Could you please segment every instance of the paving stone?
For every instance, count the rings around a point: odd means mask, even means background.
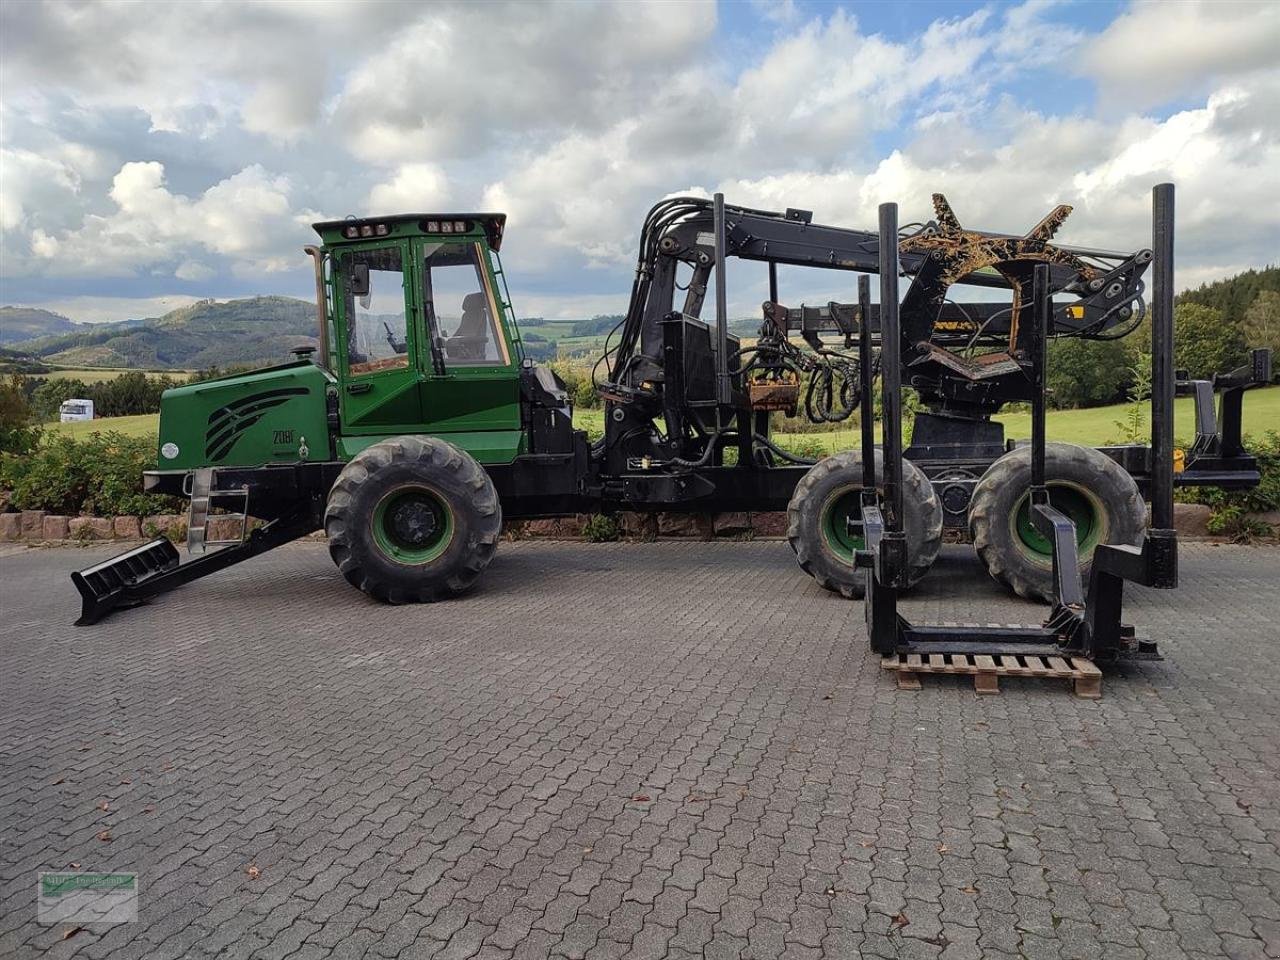
[[[861,607],[825,593],[800,572],[784,543],[754,541],[595,545],[507,542],[482,585],[464,600],[425,607],[380,607],[345,586],[320,543],[294,544],[87,629],[74,629],[65,575],[115,552],[107,548],[0,553],[3,770],[0,776],[0,952],[19,956],[320,958],[677,957],[1096,958],[1261,957],[1280,955],[1280,794],[1274,757],[1280,730],[1272,598],[1280,592],[1280,548],[1184,544],[1178,591],[1129,591],[1125,618],[1161,643],[1166,661],[1109,668],[1101,702],[1079,701],[1055,683],[1006,680],[999,698],[976,698],[965,681],[927,677],[921,692],[899,692],[866,649]],[[138,871],[143,903],[138,923],[64,940],[33,923],[34,872],[70,864]],[[1038,623],[1045,608],[1001,595],[964,546],[951,546],[903,605],[909,619]]]

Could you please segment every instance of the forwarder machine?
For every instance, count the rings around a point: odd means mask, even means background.
[[[826,588],[860,597],[868,585],[859,557],[901,540],[887,584],[896,591],[923,578],[937,554],[945,527],[967,528],[991,575],[1024,596],[1054,597],[1056,528],[1046,534],[1038,507],[1047,502],[1074,528],[1072,570],[1087,576],[1101,545],[1140,545],[1148,533],[1143,494],[1162,490],[1165,449],[1138,444],[1097,449],[1054,443],[1037,459],[1006,439],[992,415],[1008,402],[1043,402],[1043,340],[1035,326],[1041,308],[1047,337],[1112,338],[1136,329],[1145,316],[1144,279],[1153,252],[1120,253],[1060,246],[1051,241],[1070,209],[1061,205],[1022,237],[966,230],[940,194],[934,197],[936,220],[887,234],[819,225],[806,210],[771,212],[728,205],[718,196],[662,200],[645,219],[629,307],[596,367],[597,387],[604,400],[604,436],[594,443],[575,427],[565,386],[551,370],[526,360],[499,257],[506,216],[496,213],[398,215],[317,223],[322,244],[305,248],[314,264],[319,342],[285,364],[168,390],[162,399],[157,469],[145,473],[145,489],[189,498],[186,563],[165,537],[74,574],[84,624],[322,528],[341,573],[356,587],[390,604],[440,600],[467,591],[495,555],[503,520],[617,512],[788,511],[788,538],[803,568]],[[870,386],[878,370],[902,371],[891,392],[910,386],[921,398],[911,448],[872,452],[871,444],[813,462],[785,451],[771,435],[771,417],[803,415],[818,423],[844,420],[860,407],[865,436],[871,428]],[[1243,488],[1258,482],[1257,464],[1241,444],[1239,394],[1269,376],[1269,354],[1257,352],[1252,365],[1223,379],[1222,422],[1213,420],[1214,384],[1196,385],[1200,432],[1173,482]],[[729,258],[766,264],[769,293],[754,342],[729,335],[725,267]],[[857,301],[787,308],[778,291],[778,265],[862,274]],[[1006,292],[1001,303],[952,299],[957,284]],[[866,274],[881,273],[881,305],[871,304]],[[1156,427],[1171,431],[1171,407],[1155,406]],[[893,493],[886,513],[877,512],[876,489]],[[896,299],[898,271],[911,280],[901,304]],[[897,414],[884,419],[886,439],[897,437]],[[1038,266],[1042,299],[1031,296]],[[710,291],[712,318],[700,319]]]

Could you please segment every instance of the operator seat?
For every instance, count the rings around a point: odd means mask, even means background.
[[[460,322],[453,335],[445,341],[446,355],[451,359],[464,360],[483,360],[490,337],[491,326],[486,295],[478,291],[466,295],[462,302],[462,316]]]

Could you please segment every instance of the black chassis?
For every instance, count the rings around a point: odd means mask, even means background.
[[[584,431],[573,429],[567,396],[546,368],[526,368],[522,381],[526,428],[532,451],[506,464],[487,465],[508,519],[552,518],[586,513],[784,511],[808,464],[768,464],[744,458],[734,465],[710,464],[673,472],[639,469],[607,472],[609,433],[593,450]],[[1174,474],[1174,486],[1213,486],[1223,489],[1248,489],[1261,479],[1256,459],[1244,449],[1241,430],[1242,392],[1271,380],[1270,352],[1256,349],[1249,364],[1213,381],[1177,380],[1178,392],[1195,397],[1197,433],[1182,470]],[[912,445],[903,453],[926,473],[938,494],[948,528],[965,529],[972,488],[991,464],[1015,445],[1004,440],[1000,423],[921,412],[916,415]],[[251,514],[265,521],[281,520],[301,535],[322,527],[328,493],[345,463],[338,460],[244,468],[215,468],[213,489],[223,491],[247,490]],[[1152,449],[1147,443],[1099,447],[1133,476],[1145,496],[1151,495]],[[668,324],[668,383],[681,376],[690,365],[681,347],[691,324],[686,317]],[[146,474],[146,490],[182,497],[188,493],[186,472],[153,472]],[[610,406],[609,422],[625,424],[627,407]],[[685,412],[705,416],[706,407],[691,406]],[[1215,386],[1221,393],[1220,412],[1215,416]],[[735,414],[744,420],[756,415],[741,408]],[[681,414],[672,410],[668,424]]]

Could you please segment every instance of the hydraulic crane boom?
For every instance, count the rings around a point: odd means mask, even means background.
[[[1028,280],[1035,263],[1048,263],[1051,295],[1071,297],[1055,303],[1049,335],[1111,338],[1133,330],[1144,314],[1142,276],[1152,257],[1148,249],[1129,254],[1053,245],[1050,240],[1071,209],[1060,205],[1023,237],[963,229],[942,194],[934,195],[936,220],[898,233],[901,270],[912,281],[902,304],[901,349],[910,382],[929,403],[985,414],[1022,397],[1018,329],[1031,307]],[[604,392],[622,403],[641,395],[661,376],[662,321],[674,312],[696,319],[702,311],[718,255],[714,202],[695,198],[677,198],[657,204],[645,220],[632,295],[616,348],[608,357]],[[770,264],[771,304],[765,308],[779,334],[799,330],[812,347],[821,348],[818,330],[833,330],[844,335],[846,347],[852,344],[857,312],[853,304],[777,311],[776,265],[789,265],[875,274],[879,268],[879,238],[876,233],[813,223],[810,211],[789,209],[781,213],[725,205],[720,255]],[[1009,302],[955,302],[949,294],[956,284],[1012,291]],[[1005,348],[976,361],[972,355],[993,345]],[[688,269],[688,283],[676,284],[677,270]],[[718,341],[714,348],[728,357],[730,345]],[[867,318],[878,333],[876,311]],[[677,303],[677,290],[684,290],[683,303]]]

